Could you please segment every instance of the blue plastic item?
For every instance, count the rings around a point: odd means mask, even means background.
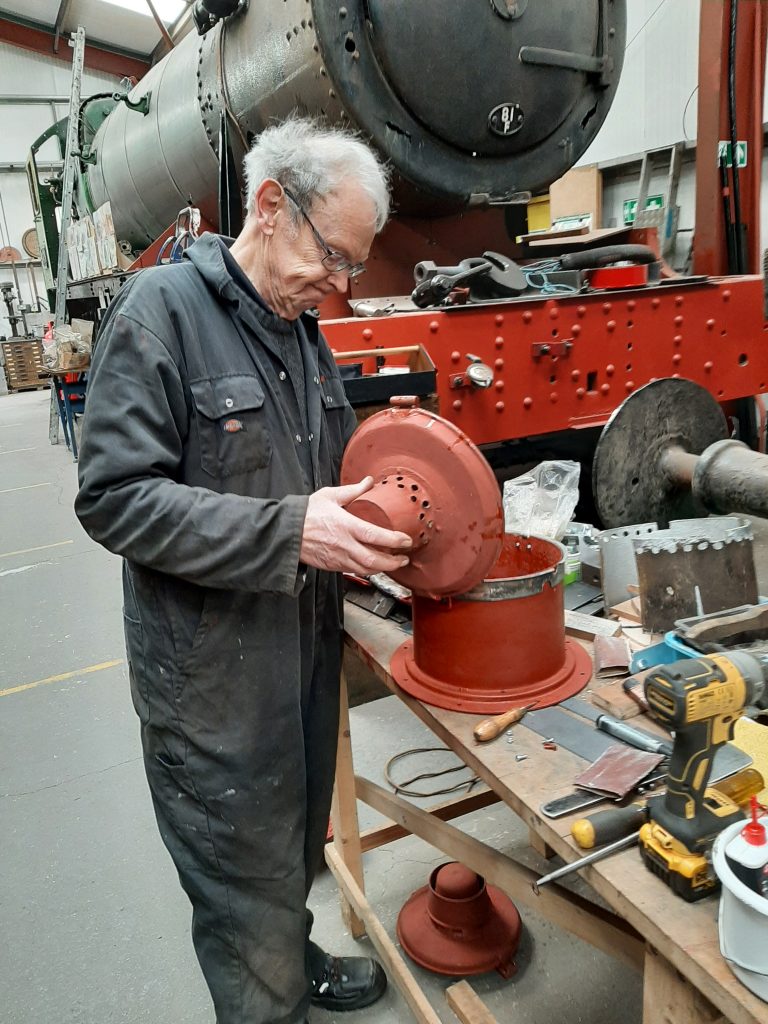
[[[664,643],[677,652],[678,656],[687,657],[700,657],[702,652],[696,650],[682,640],[672,631],[665,633]]]
[[[658,665],[670,663],[678,660],[682,657],[696,657],[699,653],[681,642],[677,637],[673,638],[671,633],[667,633],[664,641],[660,642],[634,654],[630,663],[630,672],[633,674]]]

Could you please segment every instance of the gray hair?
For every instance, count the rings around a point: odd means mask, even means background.
[[[338,127],[324,127],[309,118],[293,116],[279,124],[268,127],[260,134],[243,160],[247,192],[246,210],[250,213],[256,191],[265,179],[273,179],[290,190],[304,209],[311,210],[315,201],[335,192],[345,182],[352,180],[369,196],[375,207],[377,233],[383,228],[388,218],[390,205],[389,175],[386,167],[369,146],[351,130]]]

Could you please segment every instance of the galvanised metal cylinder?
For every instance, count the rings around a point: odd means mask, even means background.
[[[456,0],[450,5],[409,0],[252,0],[248,6],[203,36],[189,35],[142,79],[129,98],[136,102],[149,95],[148,114],[118,105],[101,127],[91,148],[96,160],[83,169],[93,207],[110,199],[118,237],[140,249],[159,235],[191,199],[209,221],[216,224],[220,115],[227,114],[237,164],[253,138],[273,119],[282,119],[294,110],[353,125],[370,138],[396,171],[398,203],[410,212],[431,216],[473,205],[505,203],[521,192],[542,190],[568,170],[588,147],[610,108],[622,66],[626,27],[626,0]]]

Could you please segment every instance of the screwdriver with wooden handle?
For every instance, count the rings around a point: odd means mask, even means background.
[[[539,701],[535,701],[523,707],[514,708],[502,714],[482,721],[473,730],[474,739],[478,742],[486,742],[493,739],[510,726],[520,721],[526,713],[537,705]]]
[[[602,844],[616,841],[637,831],[647,821],[645,801],[634,803],[622,808],[607,809],[575,821],[571,828],[571,835],[580,848],[589,850]],[[760,772],[753,768],[746,768],[718,782],[715,788],[740,806],[747,804],[751,797],[760,793],[764,786],[763,778]]]

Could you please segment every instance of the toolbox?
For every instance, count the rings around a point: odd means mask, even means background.
[[[404,345],[390,348],[360,350],[333,354],[339,367],[347,399],[353,407],[388,404],[391,397],[401,395],[413,395],[421,399],[436,395],[436,368],[423,345]]]

